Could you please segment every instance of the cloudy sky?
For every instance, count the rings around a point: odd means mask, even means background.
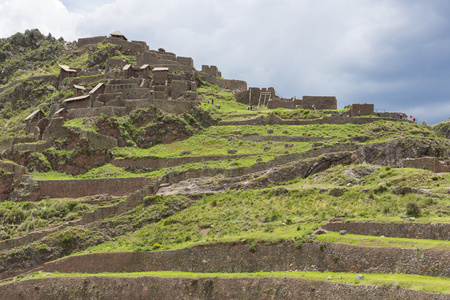
[[[450,118],[450,0],[207,0],[164,0],[0,0],[0,37],[7,37],[17,32],[38,28],[41,32],[72,41],[80,37],[106,35],[118,29],[130,39],[146,41],[151,49],[163,48],[180,56],[193,56],[195,68],[200,69],[202,64],[217,65],[225,78],[246,80],[249,87],[274,87],[279,95],[286,98],[294,96],[300,98],[304,95],[333,95],[337,97],[339,109],[347,104],[361,102],[374,103],[377,110],[400,111],[415,116],[419,122],[426,119],[430,125]]]

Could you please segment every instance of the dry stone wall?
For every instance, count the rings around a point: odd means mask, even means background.
[[[145,186],[153,183],[153,179],[142,177],[136,177],[134,178],[117,178],[99,179],[77,180],[58,180],[36,181],[39,191],[40,197],[61,198],[78,198],[91,195],[107,194],[117,196],[125,196],[142,188]]]
[[[442,164],[437,157],[423,157],[419,158],[408,158],[403,160],[401,165],[405,168],[416,168],[428,170],[436,173],[443,172],[450,172],[450,166],[447,161],[447,163],[446,164]]]
[[[172,271],[195,272],[222,272],[229,273],[242,272],[303,270],[343,272],[395,273],[413,274],[435,276],[450,276],[450,251],[389,248],[368,248],[342,244],[312,242],[303,244],[300,250],[293,245],[287,244],[270,245],[258,244],[253,252],[249,250],[249,245],[245,243],[233,244],[216,244],[206,245],[185,249],[166,251],[114,253],[99,253],[67,257],[63,259],[46,263],[43,267],[43,271],[69,273],[75,272],[86,273],[116,272]]]
[[[443,240],[450,240],[450,224],[440,223],[381,223],[359,222],[334,222],[321,226],[328,231],[339,231],[344,230],[352,234],[379,236],[422,239]]]
[[[124,168],[126,169],[131,168],[145,168],[156,169],[168,167],[176,166],[184,164],[191,163],[206,161],[210,161],[226,159],[234,159],[243,157],[252,156],[252,154],[244,154],[240,155],[234,155],[222,156],[224,155],[196,156],[172,158],[147,157],[143,158],[132,158],[116,159],[112,162],[115,166]]]
[[[0,285],[0,292],[4,299],[15,300],[56,299],[104,299],[118,300],[123,299],[152,299],[156,300],[179,299],[189,300],[218,299],[238,299],[261,300],[278,299],[327,300],[331,299],[354,300],[404,299],[427,300],[441,300],[448,299],[448,295],[415,291],[399,288],[381,287],[366,285],[348,285],[324,281],[316,281],[288,278],[173,278],[153,277],[119,278],[99,276],[95,277],[33,279]]]

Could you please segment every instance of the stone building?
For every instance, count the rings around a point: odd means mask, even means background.
[[[127,41],[127,38],[119,31],[117,30],[115,31],[111,33],[110,32],[110,37],[120,39],[126,41]]]
[[[39,109],[34,111],[31,114],[25,118],[26,126],[25,130],[25,134],[27,135],[35,131],[34,130],[34,129],[39,121],[45,117],[44,113]]]
[[[322,110],[326,109],[335,110],[337,109],[337,100],[335,96],[303,96],[301,103],[302,108],[307,109],[312,109],[313,107],[316,109]]]
[[[83,108],[87,108],[89,105],[90,95],[88,94],[86,95],[84,95],[76,97],[69,98],[62,101],[62,102],[67,110],[72,109]]]
[[[71,77],[75,77],[77,76],[78,70],[77,69],[73,69],[66,65],[59,65],[61,69],[60,70],[59,80],[60,82],[64,80],[66,78]]]
[[[79,85],[75,85],[74,83],[73,87],[74,91],[74,95],[75,97],[82,96],[85,92],[85,87]]]
[[[169,68],[163,67],[157,67],[159,68],[155,68],[152,70],[153,74],[153,78],[151,84],[153,86],[157,86],[166,85],[168,78],[168,76]]]
[[[351,104],[344,107],[350,109],[350,115],[351,117],[369,115],[373,115],[375,114],[374,109],[374,104],[362,103],[355,103]]]

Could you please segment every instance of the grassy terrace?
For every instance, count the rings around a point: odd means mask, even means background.
[[[341,235],[336,232],[328,232],[327,234],[319,235],[315,238],[316,241],[320,241],[337,243],[353,245],[365,247],[388,248],[411,248],[423,250],[423,249],[442,250],[450,251],[450,241],[431,240],[421,239],[396,238],[388,237],[380,238],[382,237],[349,234]]]
[[[121,178],[144,177],[162,177],[170,173],[178,173],[190,170],[199,170],[207,168],[210,169],[232,169],[245,167],[249,167],[257,162],[256,159],[261,159],[262,162],[266,162],[272,160],[275,156],[265,155],[266,156],[259,155],[233,159],[228,159],[190,163],[172,167],[168,167],[149,172],[143,172],[135,173],[126,171],[124,168],[115,166],[111,164],[107,164],[102,166],[90,169],[88,172],[80,175],[72,175],[55,171],[43,172],[37,172],[33,173],[33,180],[65,180],[88,179],[111,178]]]
[[[371,192],[377,194],[380,190],[394,188],[397,186],[404,186],[416,188],[424,188],[430,191],[433,191],[446,193],[445,187],[450,187],[450,173],[436,174],[431,171],[411,168],[400,168],[382,167],[374,165],[363,164],[355,165],[345,166],[339,165],[304,179],[298,178],[290,182],[287,182],[285,186],[294,188],[300,186],[325,187],[346,186],[350,183],[352,185],[358,185],[362,187],[371,187],[376,189]],[[384,185],[385,188],[379,187]]]
[[[23,276],[13,281],[3,283],[3,284],[25,280],[49,278],[100,277],[134,278],[141,277],[185,278],[190,278],[194,279],[199,278],[287,278],[308,280],[334,282],[336,283],[358,285],[373,285],[383,287],[396,287],[420,291],[444,294],[450,294],[450,278],[444,278],[414,275],[394,274],[377,274],[361,273],[365,277],[362,279],[355,279],[355,273],[327,272],[315,272],[311,271],[305,272],[266,272],[244,273],[197,273],[169,271],[156,271],[154,272],[116,273],[98,273],[94,274],[74,273],[40,273],[34,272]]]
[[[0,240],[7,239],[23,235],[28,232],[44,228],[48,228],[56,226],[64,222],[74,220],[80,218],[86,213],[94,210],[100,206],[105,205],[111,205],[117,201],[108,201],[106,204],[99,201],[55,199],[50,200],[44,200],[36,202],[12,202],[10,201],[0,202]]]
[[[349,187],[341,197],[335,197],[326,192],[322,194],[318,188],[296,189],[273,188],[260,190],[238,191],[231,190],[218,194],[204,195],[188,208],[156,223],[147,225],[133,233],[118,238],[114,241],[88,249],[86,252],[159,250],[178,249],[207,243],[232,242],[246,240],[251,244],[257,241],[277,241],[286,240],[301,244],[308,240],[307,236],[331,217],[344,216],[353,221],[404,222],[450,222],[448,207],[448,198],[440,199],[433,199],[425,195],[412,194],[404,195],[397,195],[388,190],[382,189],[368,193],[361,190],[361,187]],[[163,214],[174,201],[183,201],[183,195],[146,197],[144,205],[137,208],[129,217],[129,223],[151,216]],[[402,220],[401,215],[411,216],[408,210],[410,202],[417,206],[418,210],[414,220]]]

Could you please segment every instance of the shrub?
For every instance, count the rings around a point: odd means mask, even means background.
[[[406,206],[406,213],[409,217],[410,216],[416,217],[420,215],[420,210],[419,206],[416,203],[412,202],[408,202]]]

